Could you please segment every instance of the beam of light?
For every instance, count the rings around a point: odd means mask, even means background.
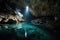
[[[26,7],[26,11],[28,11],[29,7],[27,5]]]
[[[28,13],[29,9],[28,5],[27,7],[26,5],[26,13]]]

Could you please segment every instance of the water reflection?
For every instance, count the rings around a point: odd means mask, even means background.
[[[44,40],[50,40],[50,36],[49,33],[44,30],[43,30],[34,25],[29,23],[18,23],[18,24],[0,24],[0,34],[2,36],[3,35],[2,39],[4,36],[6,36],[5,38],[6,39],[6,37],[11,39],[10,40],[15,39],[15,40],[25,40],[26,39],[26,40],[43,40],[44,39]],[[1,33],[3,33],[1,34]],[[4,34],[4,35],[3,35]],[[6,35],[7,35],[7,36]],[[9,36],[9,37],[8,37]]]

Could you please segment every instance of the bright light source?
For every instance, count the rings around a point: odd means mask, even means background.
[[[28,8],[30,7],[26,6],[26,10],[30,9]]]
[[[26,7],[26,12],[28,12],[29,11],[29,7],[27,5]]]

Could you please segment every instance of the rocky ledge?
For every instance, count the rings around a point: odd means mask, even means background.
[[[11,24],[15,23],[22,22],[24,21],[23,17],[19,17],[18,15],[13,16],[15,15],[0,15],[0,24]]]

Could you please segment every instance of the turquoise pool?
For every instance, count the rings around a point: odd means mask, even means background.
[[[12,32],[10,33],[16,34],[15,35],[18,40],[22,39],[20,40],[26,40],[24,39],[29,40],[52,40],[52,37],[48,31],[44,28],[41,28],[46,25],[35,25],[31,23],[26,23],[22,22],[24,23],[12,24],[0,24],[0,36],[2,32],[4,35],[4,32],[7,36],[6,32],[8,33]],[[14,40],[16,40],[15,38]],[[1,27],[2,27],[2,28],[1,29]],[[13,30],[14,31],[12,31],[12,30]],[[13,32],[14,32],[15,33],[13,33]],[[12,38],[13,38],[13,37],[12,36]]]

